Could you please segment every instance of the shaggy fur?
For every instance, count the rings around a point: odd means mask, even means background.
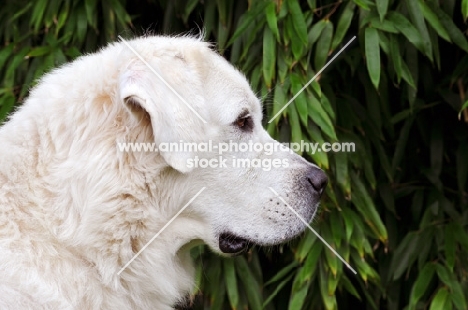
[[[206,125],[122,43],[115,43],[94,54],[85,56],[46,75],[31,92],[27,100],[0,130],[0,309],[169,309],[191,291],[193,284],[193,268],[188,251],[193,245],[203,242],[220,255],[219,240],[221,233],[229,233],[260,245],[276,244],[289,240],[304,230],[304,225],[284,207],[268,187],[272,187],[309,221],[315,212],[319,196],[310,186],[310,178],[304,177],[310,170],[320,171],[297,155],[285,152],[274,157],[289,160],[289,168],[268,170],[243,168],[217,169],[189,168],[185,161],[196,155],[207,158],[217,157],[213,154],[138,152],[120,152],[117,142],[160,142],[244,141],[273,142],[261,125],[261,107],[244,77],[205,43],[193,38],[154,37],[137,38],[129,42],[171,86],[207,121]],[[207,189],[118,276],[117,272],[203,187]],[[253,129],[245,132],[233,125],[240,114],[249,112]],[[229,153],[224,157],[274,158],[263,154]]]

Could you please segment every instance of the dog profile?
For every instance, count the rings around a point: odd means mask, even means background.
[[[261,152],[230,150],[223,154],[229,164],[222,168],[203,168],[186,164],[196,156],[209,160],[219,156],[213,152],[174,151],[126,152],[119,149],[119,143],[192,143],[217,143],[276,143],[262,127],[262,108],[244,76],[204,42],[192,37],[148,36],[112,44],[96,53],[84,56],[45,75],[31,91],[28,98],[0,129],[0,309],[170,309],[193,288],[194,270],[189,254],[190,248],[203,242],[213,251],[225,256],[238,255],[250,244],[271,245],[283,243],[302,233],[305,226],[269,188],[273,189],[307,221],[312,220],[328,179],[322,170],[290,151],[267,154]],[[235,158],[288,161],[288,166],[265,170],[249,167],[233,167],[232,162]],[[196,197],[126,268],[119,272],[195,195]]]

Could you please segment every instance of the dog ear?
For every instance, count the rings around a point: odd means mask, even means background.
[[[205,137],[203,121],[197,117],[187,105],[191,103],[192,109],[201,108],[204,104],[201,89],[195,82],[196,77],[185,76],[180,65],[169,69],[171,74],[162,75],[160,71],[156,74],[143,63],[136,60],[120,74],[120,99],[129,109],[130,113],[136,113],[140,107],[149,115],[155,142],[164,160],[173,168],[183,173],[190,172],[194,167],[187,164],[188,159],[195,157],[193,150],[162,151],[160,147],[161,143],[166,143],[166,147],[171,143],[195,143],[200,142],[201,138]],[[190,98],[189,102],[183,102],[184,98]],[[153,70],[159,70],[152,65]]]

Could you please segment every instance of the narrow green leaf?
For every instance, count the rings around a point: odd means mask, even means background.
[[[393,280],[399,279],[406,270],[410,268],[412,263],[416,257],[418,247],[418,243],[420,240],[420,236],[416,233],[410,231],[398,245],[394,253],[392,260],[391,266],[391,270],[393,273]]]
[[[292,18],[292,19],[294,30],[298,37],[301,43],[305,46],[307,45],[307,28],[305,20],[304,15],[301,9],[298,1],[294,0],[286,0],[289,11]]]
[[[381,20],[376,16],[373,17],[369,19],[371,20],[369,21],[371,29],[372,28],[374,28],[385,31],[386,32],[395,33],[399,33],[399,31],[394,25],[391,21],[385,20]]]
[[[292,270],[295,269],[299,265],[298,261],[294,260],[290,263],[290,264],[284,267],[274,275],[271,279],[264,283],[264,286],[267,286],[280,280],[286,277],[291,274],[295,274],[296,273]]]
[[[432,263],[426,263],[426,265],[420,270],[412,288],[410,297],[409,306],[409,310],[414,309],[418,301],[422,298],[430,284],[435,273],[435,265]]]
[[[463,310],[467,309],[467,304],[465,294],[462,287],[459,282],[453,282],[451,288],[451,298],[453,303],[458,310]]]
[[[447,309],[447,305],[449,294],[449,293],[446,287],[441,287],[433,299],[430,306],[429,310],[445,310]]]
[[[360,7],[365,10],[370,10],[370,5],[374,4],[366,0],[353,0],[353,2],[357,4]]]
[[[375,233],[378,238],[384,243],[388,238],[386,228],[385,228],[373,202],[360,178],[353,172],[351,174],[351,182],[353,189],[352,196],[352,200],[354,204],[365,220],[365,221]]]
[[[87,19],[88,23],[95,29],[97,29],[97,24],[96,9],[97,1],[95,0],[85,0],[84,3],[85,3],[85,7]]]
[[[42,46],[34,48],[33,48],[28,52],[27,57],[33,57],[42,56],[50,53],[51,51],[51,50],[50,46]]]
[[[303,285],[296,291],[293,290],[291,293],[291,297],[289,301],[289,305],[287,309],[292,310],[302,309],[305,302],[307,296],[308,286],[309,285]]]
[[[322,69],[325,64],[327,59],[330,52],[331,43],[333,36],[333,25],[329,20],[325,21],[325,26],[317,42],[316,46],[314,63],[314,67],[316,71]]]
[[[348,165],[347,153],[345,152],[339,152],[334,154],[335,160],[335,172],[338,185],[341,187],[347,197],[351,195],[351,186],[349,174]]]
[[[387,12],[389,1],[390,0],[376,0],[377,11],[378,11],[380,18],[381,21],[383,21]]]
[[[394,11],[388,13],[388,18],[401,33],[422,53],[425,54],[426,51],[424,43],[419,32],[410,22],[406,17],[399,13]]]
[[[315,273],[320,258],[322,253],[323,247],[322,243],[316,243],[312,248],[308,254],[303,267],[298,274],[301,281],[304,282],[309,281]]]
[[[406,62],[402,61],[401,64],[402,72],[401,70],[402,76],[402,78],[414,89],[416,89],[416,84],[409,68]],[[409,110],[410,114],[412,111],[413,110]]]
[[[80,6],[75,10],[74,14],[76,15],[77,21],[75,30],[76,32],[76,36],[79,42],[83,42],[85,38],[87,31],[88,24],[87,20],[86,13],[84,6]]]
[[[365,50],[366,62],[369,75],[374,87],[378,90],[380,79],[380,68],[381,70],[380,57],[379,36],[377,30],[373,28],[365,28]]]
[[[265,27],[263,37],[263,76],[266,84],[269,89],[272,85],[272,81],[275,77],[276,53],[276,41],[273,36],[273,34],[269,28]]]
[[[45,0],[39,0],[35,2],[35,5],[32,11],[32,15],[30,21],[30,25],[33,26],[33,27],[35,31],[39,30],[40,26],[43,21],[42,19],[44,15],[44,13],[47,7],[47,5],[49,1]]]
[[[292,278],[293,278],[294,274],[292,274],[294,273],[290,274],[276,286],[274,291],[270,294],[264,302],[263,305],[263,309],[271,302],[284,287],[285,285],[289,283]]]
[[[227,47],[228,47],[240,36],[244,33],[247,29],[257,18],[260,13],[265,10],[265,9],[269,2],[267,1],[255,1],[250,10],[245,14],[242,17],[239,21],[236,30],[228,42],[226,46]]]
[[[306,92],[304,91],[300,93],[300,94],[294,101],[294,106],[295,106],[298,113],[301,121],[304,125],[305,126],[307,126],[308,114],[308,105],[307,103]],[[290,77],[291,79],[291,89],[293,93],[294,94],[298,94],[305,83],[301,80],[301,76],[295,73],[292,73]]]
[[[310,151],[307,153],[312,159],[312,160],[316,165],[325,170],[329,169],[329,162],[328,158],[327,153],[319,151],[314,152]],[[320,134],[320,133],[315,124],[312,124],[313,128],[308,130],[308,134],[309,133],[311,137],[313,137],[312,131],[313,133],[314,131],[314,135],[316,134]],[[312,141],[316,141],[316,140],[312,138],[311,140]],[[311,121],[308,122],[311,123]]]
[[[15,22],[16,20],[17,19],[22,16],[30,10],[32,5],[33,5],[33,2],[30,2],[24,6],[21,10],[15,11],[15,14],[10,18],[8,22],[11,23]]]
[[[237,309],[239,302],[239,295],[237,283],[237,277],[235,272],[234,261],[235,260],[229,259],[224,259],[223,262],[224,270],[224,274],[226,286],[227,293],[232,310],[233,309]]]
[[[444,266],[440,264],[436,264],[436,268],[439,279],[446,285],[449,287],[451,287],[454,282],[454,276],[452,272],[450,272],[450,270]]]
[[[330,280],[331,275],[327,274],[322,264],[320,266],[320,289],[322,300],[326,309],[328,310],[337,309],[336,299],[335,295],[330,295],[328,292],[328,283]],[[298,309],[300,308],[295,308]]]
[[[184,12],[182,16],[182,19],[186,25],[190,16],[190,15],[196,7],[200,1],[198,0],[188,0],[185,6]]]
[[[398,83],[400,83],[403,72],[402,63],[403,61],[400,52],[400,47],[397,39],[395,35],[390,35],[390,44],[389,42],[390,47],[390,51],[391,57],[393,64],[394,69],[397,76]]]
[[[344,208],[342,212],[343,212],[343,217],[345,224],[345,229],[346,241],[349,241],[354,230],[354,228],[355,220],[354,222],[355,216],[354,211],[350,210],[352,209]]]
[[[317,41],[321,34],[327,23],[325,20],[320,20],[312,26],[308,34],[308,45],[311,46]]]
[[[461,5],[461,9],[462,15],[464,19],[465,23],[468,18],[468,0],[462,0]]]
[[[249,309],[256,310],[261,310],[262,308],[261,296],[262,296],[259,284],[258,283],[253,276],[251,271],[249,269],[247,262],[244,257],[240,256],[235,259],[236,270],[239,276],[239,279],[244,283],[245,291],[250,306]]]
[[[329,116],[325,111],[318,100],[313,95],[309,95],[307,100],[308,104],[309,114],[310,118],[318,125],[323,132],[325,134],[329,137],[334,141],[337,141],[335,130],[332,122]]]
[[[421,8],[415,0],[406,0],[406,4],[408,8],[409,14],[414,26],[416,27],[420,34],[424,46],[425,54],[431,61],[433,61],[432,46],[431,41],[428,30],[426,26],[423,14]]]
[[[303,44],[299,36],[294,30],[293,20],[291,16],[292,15],[288,15],[285,22],[286,22],[286,28],[284,33],[289,35],[288,36],[291,40],[291,44],[292,54],[294,58],[295,61],[299,61],[303,56],[304,50],[305,50],[307,46]]]
[[[266,16],[267,23],[270,29],[273,33],[277,41],[279,41],[279,35],[277,18],[276,11],[276,6],[275,2],[270,2],[266,8],[265,12]]]
[[[296,106],[291,104],[287,109],[289,113],[289,118],[291,129],[291,141],[299,144],[302,139],[302,131],[298,114]]]
[[[353,17],[354,15],[355,3],[351,1],[348,1],[338,21],[335,34],[333,40],[331,44],[331,51],[335,50],[337,46],[341,43],[349,28]]]
[[[466,52],[468,52],[468,44],[467,40],[465,36],[460,29],[456,26],[451,17],[438,7],[432,3],[428,2],[428,6],[433,10],[444,27],[447,31],[452,41]]]
[[[343,286],[348,292],[359,300],[362,300],[356,289],[346,275],[343,275],[340,279],[340,281]]]
[[[448,33],[433,10],[428,6],[424,0],[418,0],[419,6],[421,7],[423,14],[425,18],[431,26],[437,33],[439,36],[448,42],[452,42]]]

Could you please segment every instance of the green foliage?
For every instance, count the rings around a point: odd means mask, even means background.
[[[265,103],[265,125],[269,133],[280,140],[324,142],[355,142],[356,152],[302,154],[327,171],[330,181],[319,215],[313,226],[359,273],[355,276],[309,231],[291,244],[268,250],[253,249],[247,255],[231,259],[220,258],[199,247],[193,253],[198,262],[196,294],[204,294],[195,309],[402,309],[467,309],[468,287],[468,185],[468,111],[468,43],[466,39],[468,0],[370,0],[336,1],[332,0],[220,1],[213,0],[163,1],[128,3],[118,0],[100,2],[95,0],[15,1],[9,0],[0,11],[0,73],[3,78],[0,88],[0,120],[12,109],[15,103],[21,101],[36,79],[49,69],[115,39],[127,27],[146,28],[148,19],[155,23],[158,32],[176,33],[203,26],[207,39],[217,42],[218,50],[245,73]],[[267,123],[325,64],[354,34],[358,38],[272,122]]]

